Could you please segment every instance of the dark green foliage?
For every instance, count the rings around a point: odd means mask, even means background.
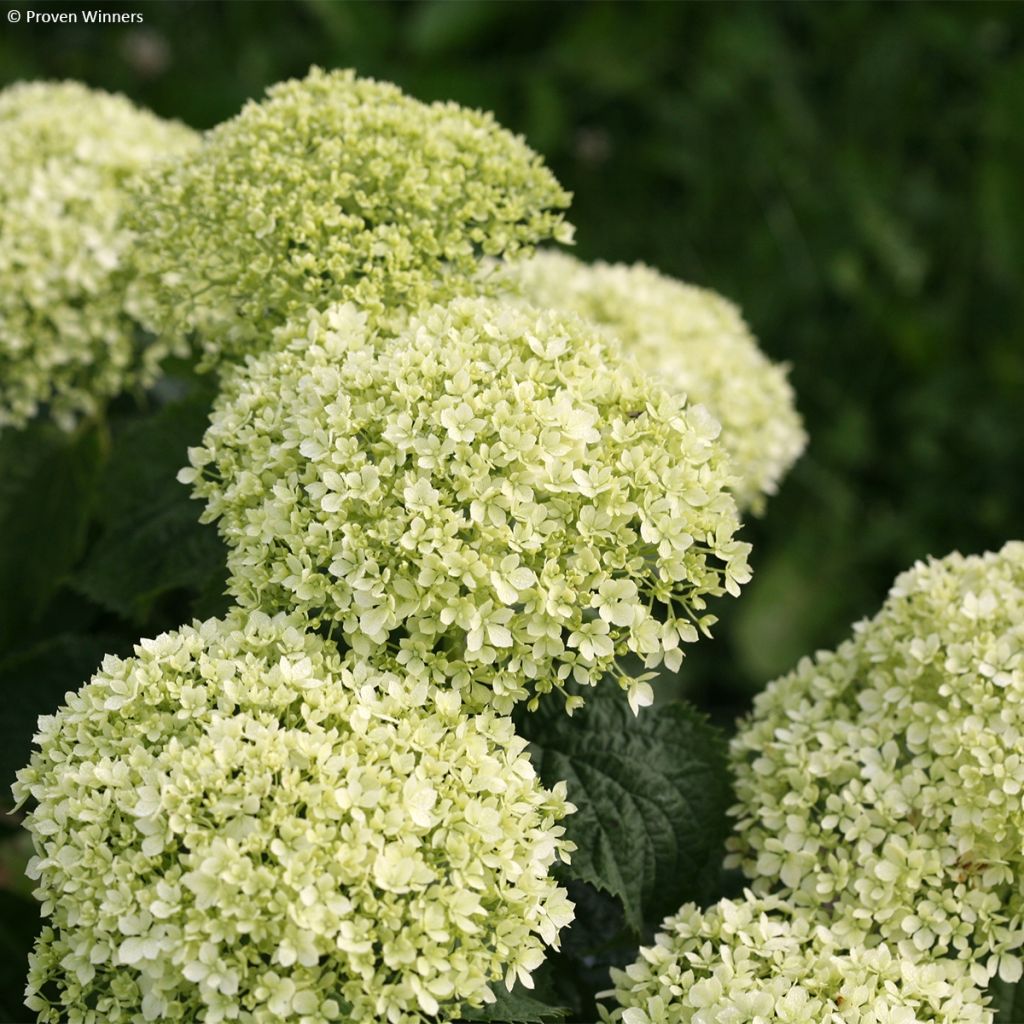
[[[4,696],[4,713],[0,718],[0,801],[10,804],[10,789],[16,771],[27,764],[38,716],[55,712],[64,701],[65,694],[87,681],[107,653],[118,654],[128,653],[123,639],[113,635],[86,635],[66,633],[48,639],[32,648],[9,657],[0,662],[0,691]]]
[[[516,725],[531,743],[538,771],[548,786],[566,779],[569,799],[579,808],[567,821],[567,836],[578,845],[566,873],[621,900],[627,925],[638,935],[654,926],[686,901],[706,897],[709,881],[717,876],[728,826],[725,812],[731,800],[724,740],[691,706],[675,701],[632,714],[618,685],[610,681],[585,694],[587,704],[570,719],[556,700],[543,702],[538,712],[522,714]]]
[[[556,1021],[566,1016],[566,1009],[549,1005],[517,984],[510,993],[502,984],[494,984],[493,989],[496,996],[495,1002],[485,1009],[470,1012],[465,1017],[466,1022],[502,1022],[502,1024],[539,1024],[546,1021]]]
[[[623,966],[635,957],[638,940],[649,941],[660,922],[688,899],[704,903],[720,895],[719,875],[727,826],[725,811],[731,800],[723,737],[687,703],[672,701],[642,710],[635,718],[618,686],[610,680],[584,694],[587,704],[570,719],[557,699],[542,702],[537,712],[519,712],[516,727],[530,742],[534,761],[547,786],[566,780],[569,798],[579,809],[566,820],[567,835],[578,845],[571,862],[561,872],[576,908],[575,922],[561,935],[562,949],[536,974],[537,996],[551,1007],[569,1006],[572,1020],[595,1020],[594,994],[607,987],[609,966]]]
[[[160,389],[173,395],[166,403],[139,407],[130,402],[113,411],[105,426],[86,426],[69,436],[44,423],[0,435],[0,667],[0,691],[5,705],[0,721],[0,807],[9,803],[9,788],[15,770],[26,763],[38,715],[54,713],[66,693],[85,683],[105,653],[129,654],[134,642],[190,620],[219,613],[223,609],[224,551],[214,529],[197,523],[201,507],[174,477],[187,460],[186,448],[203,435],[213,384],[170,379]]]
[[[188,489],[176,481],[176,474],[187,462],[187,447],[200,441],[207,422],[212,395],[208,387],[161,407],[154,415],[131,424],[116,439],[98,491],[97,516],[101,524],[100,535],[75,578],[75,586],[97,603],[131,621],[144,622],[157,599],[182,588],[203,595],[223,591],[225,552],[214,527],[197,523],[202,506],[190,498]]]
[[[98,428],[87,425],[71,436],[48,424],[35,422],[28,430],[0,432],[0,652],[20,638],[24,631],[36,625],[48,603],[66,579],[84,549],[103,452],[103,435]]]
[[[996,978],[988,988],[992,1006],[995,1012],[995,1024],[1024,1024],[1024,983],[1009,984]]]

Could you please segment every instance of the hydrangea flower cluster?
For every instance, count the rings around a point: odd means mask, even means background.
[[[453,103],[424,104],[405,95],[394,85],[356,77],[352,71],[325,72],[315,67],[305,79],[275,84],[263,102],[248,104],[237,117],[211,130],[195,153],[145,182],[134,222],[141,240],[137,260],[151,284],[149,318],[155,330],[198,334],[208,364],[239,359],[269,342],[272,328],[310,308],[350,299],[378,320],[394,320],[403,311],[479,288],[474,279],[482,256],[512,255],[547,237],[572,238],[561,212],[570,198],[526,142],[501,128],[490,114],[464,109]]]
[[[643,265],[585,264],[568,254],[546,250],[499,272],[512,287],[538,306],[573,311],[613,331],[630,354],[665,386],[687,395],[689,401],[703,403],[722,424],[721,442],[731,456],[739,482],[734,490],[740,507],[762,512],[765,496],[775,493],[782,478],[802,452],[807,442],[785,367],[771,363],[761,351],[736,306],[714,292],[679,282]]]
[[[653,700],[648,679],[627,677],[615,660],[632,651],[653,666],[679,667],[682,647],[714,620],[704,613],[706,597],[736,592],[748,578],[748,545],[736,539],[737,514],[716,424],[701,406],[689,407],[662,389],[575,316],[479,298],[458,300],[425,311],[394,337],[369,337],[365,316],[350,305],[336,307],[281,332],[279,350],[254,361],[226,383],[202,445],[189,451],[192,466],[179,477],[208,502],[203,519],[217,522],[228,543],[232,593],[246,606],[289,607],[340,626],[346,642],[362,653],[389,646],[412,672],[424,665],[446,674],[471,706],[508,710],[514,702],[559,688],[568,677],[592,686],[608,672],[618,675],[634,709]]]
[[[956,554],[916,565],[898,578],[878,615],[855,626],[854,636],[833,652],[820,653],[768,687],[731,745],[737,781],[737,832],[731,856],[761,891],[776,888],[810,913],[818,914],[844,942],[871,945],[883,939],[906,956],[978,958],[972,969],[979,985],[997,972],[1009,983],[1020,979],[1023,965],[1016,953],[1024,941],[1024,556],[1024,542],[1010,542],[997,553],[966,557]]]
[[[704,912],[690,903],[664,922],[653,946],[641,948],[638,960],[623,971],[612,970],[617,1007],[602,1014],[605,1021],[627,1024],[856,1024],[990,1024],[992,1017],[979,990],[972,985],[963,964],[949,959],[923,964],[899,956],[887,946],[843,950],[825,928],[813,925],[807,915],[772,897],[759,898],[748,892],[743,900],[724,900]]]
[[[124,225],[128,179],[162,158],[184,153],[197,143],[197,134],[180,124],[164,121],[132,105],[127,99],[67,83],[19,83],[0,92],[0,328],[0,428],[23,425],[46,406],[57,423],[69,430],[80,417],[92,415],[112,396],[139,382],[150,382],[167,347],[153,343],[141,352],[126,290],[130,236]]]
[[[237,612],[143,642],[129,660],[107,657],[100,671],[55,714],[40,720],[39,749],[17,778],[15,797],[34,802],[26,820],[38,853],[30,866],[49,924],[39,939],[30,967],[29,1004],[44,1022],[239,1021],[243,1023],[446,1020],[492,999],[488,981],[525,981],[573,914],[565,893],[549,876],[550,865],[571,852],[558,823],[569,810],[563,785],[543,789],[508,718],[463,714],[457,693],[338,651],[289,617]]]

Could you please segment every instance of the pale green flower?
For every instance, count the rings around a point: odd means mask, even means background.
[[[127,661],[108,656],[99,672],[54,715],[41,718],[32,763],[18,774],[14,797],[31,805],[25,821],[37,849],[29,868],[47,923],[31,958],[28,1004],[44,1022],[76,1024],[235,1020],[243,1023],[448,1020],[494,999],[488,983],[527,982],[572,915],[572,905],[551,876],[551,866],[571,853],[559,822],[570,810],[563,784],[544,790],[509,719],[486,712],[468,717],[454,693],[386,662],[374,666],[301,629],[294,618],[236,611],[225,620],[212,620],[144,641]]]
[[[392,85],[356,77],[352,71],[325,72],[314,67],[306,78],[273,85],[263,102],[250,102],[237,117],[211,130],[196,153],[145,183],[136,218],[140,247],[137,259],[149,276],[149,322],[155,331],[198,334],[208,364],[237,359],[270,343],[272,328],[311,307],[349,299],[367,310],[375,321],[399,318],[402,310],[479,288],[473,280],[482,256],[513,255],[543,238],[572,236],[560,213],[570,198],[523,140],[502,129],[491,115],[446,103],[421,104]]]
[[[132,386],[151,382],[168,348],[163,342],[142,347],[126,289],[133,273],[127,255],[131,239],[124,226],[128,179],[163,158],[183,153],[195,145],[198,135],[182,125],[162,120],[132,105],[126,98],[67,83],[18,83],[0,92],[0,427],[21,426],[46,407],[58,424],[69,430],[79,417],[94,415],[110,397]]]
[[[821,915],[844,941],[872,943],[882,938],[906,955],[973,957],[979,985],[996,973],[1011,982],[1022,974],[1017,952],[1024,941],[1024,748],[1024,542],[1010,542],[998,553],[967,557],[958,554],[919,564],[898,578],[878,615],[855,626],[854,635],[834,652],[821,652],[766,688],[731,745],[737,779],[737,830],[732,857],[762,891],[775,888]]]
[[[759,898],[748,892],[741,900],[724,900],[705,911],[690,903],[664,922],[651,947],[641,947],[639,959],[624,970],[612,970],[614,1009],[602,1009],[603,1021],[625,1024],[939,1024],[991,1024],[993,1014],[985,1006],[982,994],[971,982],[965,965],[952,959],[926,963],[901,957],[887,946],[844,948],[826,928],[814,925],[811,916],[773,897]]]
[[[588,265],[562,252],[546,251],[497,271],[497,276],[538,306],[573,311],[611,330],[621,341],[625,350],[665,387],[686,394],[690,402],[704,404],[722,425],[721,442],[732,457],[739,482],[734,489],[740,506],[758,512],[805,447],[806,438],[784,367],[772,364],[759,349],[737,307],[716,293],[671,279],[646,266],[599,263]]]
[[[179,477],[209,502],[202,518],[217,522],[229,546],[230,590],[246,606],[299,609],[318,622],[332,622],[357,651],[388,647],[409,667],[423,663],[449,675],[470,705],[500,708],[563,686],[567,678],[591,686],[609,671],[618,675],[634,706],[650,702],[650,686],[618,667],[617,659],[638,653],[649,668],[680,665],[683,643],[713,623],[705,599],[738,590],[749,577],[746,544],[736,540],[737,514],[714,420],[663,390],[577,317],[484,299],[461,299],[425,312],[395,337],[371,337],[353,307],[337,307],[295,323],[277,337],[284,349],[255,360],[227,381],[201,448],[190,450],[191,467]]]

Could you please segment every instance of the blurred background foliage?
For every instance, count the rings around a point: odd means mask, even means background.
[[[748,524],[756,576],[740,601],[723,603],[716,641],[699,645],[685,663],[679,685],[726,725],[753,694],[802,655],[840,641],[853,621],[877,609],[894,574],[924,555],[995,548],[1024,529],[1024,4],[523,3],[480,0],[398,2],[169,2],[104,7],[145,13],[144,26],[5,26],[0,39],[0,84],[31,78],[72,78],[126,94],[158,112],[204,129],[231,115],[269,84],[320,63],[393,81],[421,99],[447,98],[492,110],[505,125],[524,133],[574,195],[577,253],[586,259],[641,260],[677,277],[717,289],[740,304],[770,357],[789,363],[811,445],[761,519]],[[115,647],[137,635],[175,626],[193,610],[215,608],[208,573],[181,572],[193,596],[178,601],[137,588],[131,607],[110,609],[97,570],[95,544],[72,587],[25,602],[12,593],[1,681],[34,657],[44,687],[55,665],[91,662],[100,633]],[[183,444],[202,428],[202,401],[192,396],[167,411],[156,426],[128,425],[119,438],[79,436],[75,465],[89,465],[97,450],[115,453],[83,504],[108,508],[107,519],[136,515],[134,508],[110,510],[102,489],[115,486],[141,430],[166,430]],[[7,845],[0,844],[0,901],[5,919],[23,886]],[[21,967],[10,949],[0,979],[0,1020],[12,1011]],[[166,474],[140,490],[152,506],[198,509],[168,494]],[[67,615],[72,633],[55,647],[45,632],[54,616]],[[216,543],[197,534],[188,542],[216,560]],[[18,928],[0,934],[0,945],[18,948]],[[56,503],[67,504],[76,482],[71,472]],[[85,533],[117,530],[100,515]],[[106,607],[102,615],[82,611],[87,597]]]

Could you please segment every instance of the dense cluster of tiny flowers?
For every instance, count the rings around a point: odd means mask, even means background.
[[[150,381],[167,349],[158,343],[141,349],[126,293],[130,237],[124,226],[128,179],[160,159],[187,151],[198,140],[194,132],[134,107],[127,99],[68,83],[19,83],[0,92],[0,428],[23,425],[45,406],[60,425],[70,429],[78,418],[94,414],[108,398],[137,383]]]
[[[559,688],[567,678],[592,686],[609,671],[618,675],[634,709],[653,700],[646,677],[628,678],[616,660],[631,652],[654,666],[679,667],[681,648],[714,620],[704,612],[706,597],[736,593],[748,577],[748,545],[736,539],[737,515],[715,422],[701,406],[688,407],[656,384],[577,317],[481,298],[464,298],[425,311],[394,337],[368,337],[365,317],[349,304],[312,316],[281,333],[281,350],[266,354],[227,381],[207,434],[180,477],[208,502],[204,519],[217,522],[228,543],[232,593],[246,606],[300,609],[314,620],[337,623],[349,644],[363,653],[388,646],[412,672],[425,666],[448,676],[470,706],[508,710],[515,701]]]
[[[978,958],[972,969],[979,985],[997,971],[1006,982],[1021,977],[1021,962],[1014,953],[1024,941],[1024,748],[1024,542],[1010,542],[998,553],[967,557],[958,554],[916,565],[898,578],[878,615],[855,626],[854,635],[834,652],[821,652],[766,688],[731,746],[739,799],[732,857],[762,891],[775,888],[823,919],[846,943],[887,941],[906,955]]]
[[[33,801],[26,822],[38,852],[30,866],[48,923],[31,958],[28,1003],[43,1022],[238,1021],[245,1023],[450,1020],[464,1006],[494,1000],[487,983],[528,979],[573,913],[565,894],[550,877],[551,865],[571,852],[558,823],[569,810],[563,785],[543,789],[509,720],[488,712],[468,717],[451,689],[439,691],[393,667],[374,667],[298,627],[293,618],[236,612],[226,620],[211,620],[143,642],[129,660],[107,657],[100,671],[55,714],[41,719],[36,751],[14,786],[16,799]]]
[[[705,911],[690,903],[664,922],[653,946],[641,948],[638,960],[624,970],[612,970],[616,1008],[602,1011],[603,1020],[623,1024],[927,1024],[989,1024],[993,1020],[980,992],[970,981],[964,965],[948,959],[926,964],[901,957],[887,947],[843,949],[825,927],[815,926],[807,915],[770,896],[759,898],[748,892],[742,900],[724,900]]]
[[[547,250],[510,266],[501,275],[530,301],[542,307],[571,310],[613,331],[630,354],[666,387],[686,394],[690,401],[704,404],[722,425],[721,442],[730,454],[739,481],[734,491],[740,506],[758,512],[805,447],[806,438],[784,367],[772,363],[763,355],[737,307],[716,293],[671,279],[644,265],[586,264],[567,254]]]
[[[549,237],[571,238],[571,230],[560,214],[570,198],[523,140],[502,129],[490,115],[448,103],[423,104],[403,94],[396,86],[356,77],[351,71],[323,72],[315,67],[305,79],[276,84],[261,103],[249,103],[237,117],[210,131],[197,152],[145,183],[135,219],[141,243],[137,259],[151,283],[149,317],[154,331],[197,332],[208,363],[239,358],[270,340],[272,328],[311,307],[349,299],[367,310],[374,320],[393,320],[401,311],[479,288],[473,280],[482,256],[509,255]]]

